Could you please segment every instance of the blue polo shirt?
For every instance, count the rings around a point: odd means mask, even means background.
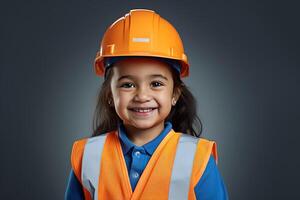
[[[133,192],[139,179],[152,155],[160,143],[169,132],[172,128],[171,122],[166,122],[163,131],[155,138],[153,140],[142,146],[136,146],[127,136],[123,124],[119,124],[119,138],[121,142],[122,149],[126,164],[131,185]],[[226,188],[223,181],[216,164],[213,156],[211,156],[204,172],[194,189],[197,200],[227,200],[228,196]],[[71,170],[68,184],[67,189],[65,195],[65,200],[84,200],[84,197],[82,187],[80,183],[77,179],[73,171]]]

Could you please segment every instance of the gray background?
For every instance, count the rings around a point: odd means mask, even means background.
[[[290,1],[160,1],[98,1],[94,0],[78,1],[1,1],[1,35],[0,39],[1,49],[1,109],[1,186],[0,199],[63,199],[70,168],[70,154],[73,140],[91,135],[92,118],[98,90],[102,82],[93,72],[92,64],[103,33],[110,24],[133,8],[144,8],[153,9],[175,26],[182,37],[191,66],[191,75],[185,81],[197,98],[199,106],[199,114],[204,124],[203,137],[217,141],[219,153],[219,168],[226,184],[231,199],[299,199],[299,169],[300,165],[298,152],[299,130],[299,79],[299,5]]]

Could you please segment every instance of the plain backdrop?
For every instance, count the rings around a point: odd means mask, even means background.
[[[230,199],[236,200],[271,199],[299,199],[300,162],[298,153],[300,116],[299,71],[299,22],[300,18],[298,1],[242,1],[218,1],[210,0],[188,1],[137,0],[103,1],[96,0],[50,1],[30,1],[12,0],[1,2],[0,11],[1,31],[0,35],[1,57],[0,85],[1,91],[1,165],[1,186],[0,199],[41,199],[46,200],[63,199],[70,170],[70,156],[72,143],[77,139],[91,135],[93,114],[99,89],[103,80],[95,75],[93,69],[93,62],[104,32],[110,24],[133,8],[143,8],[152,9],[173,24],[181,36],[191,67],[190,77],[184,80],[198,100],[198,112],[204,126],[202,137],[217,141],[219,154],[219,168],[229,193]]]

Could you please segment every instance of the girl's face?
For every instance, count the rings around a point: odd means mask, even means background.
[[[133,127],[140,130],[151,129],[157,127],[164,127],[164,121],[170,112],[172,105],[172,99],[177,101],[177,97],[173,96],[173,80],[170,67],[164,63],[153,59],[141,58],[129,58],[131,59],[126,59],[119,62],[113,67],[113,75],[111,81],[111,89],[113,102],[116,112],[123,121],[123,125]]]

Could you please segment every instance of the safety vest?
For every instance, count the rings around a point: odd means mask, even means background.
[[[218,160],[216,143],[202,138],[197,138],[189,135],[176,132],[172,129],[170,131],[160,143],[150,159],[141,176],[134,191],[132,191],[126,165],[117,131],[94,137],[81,139],[74,142],[71,157],[71,162],[72,168],[77,178],[82,183],[84,194],[86,200],[182,200],[196,200],[194,188],[200,179],[205,169],[211,154],[212,154],[217,162]]]

